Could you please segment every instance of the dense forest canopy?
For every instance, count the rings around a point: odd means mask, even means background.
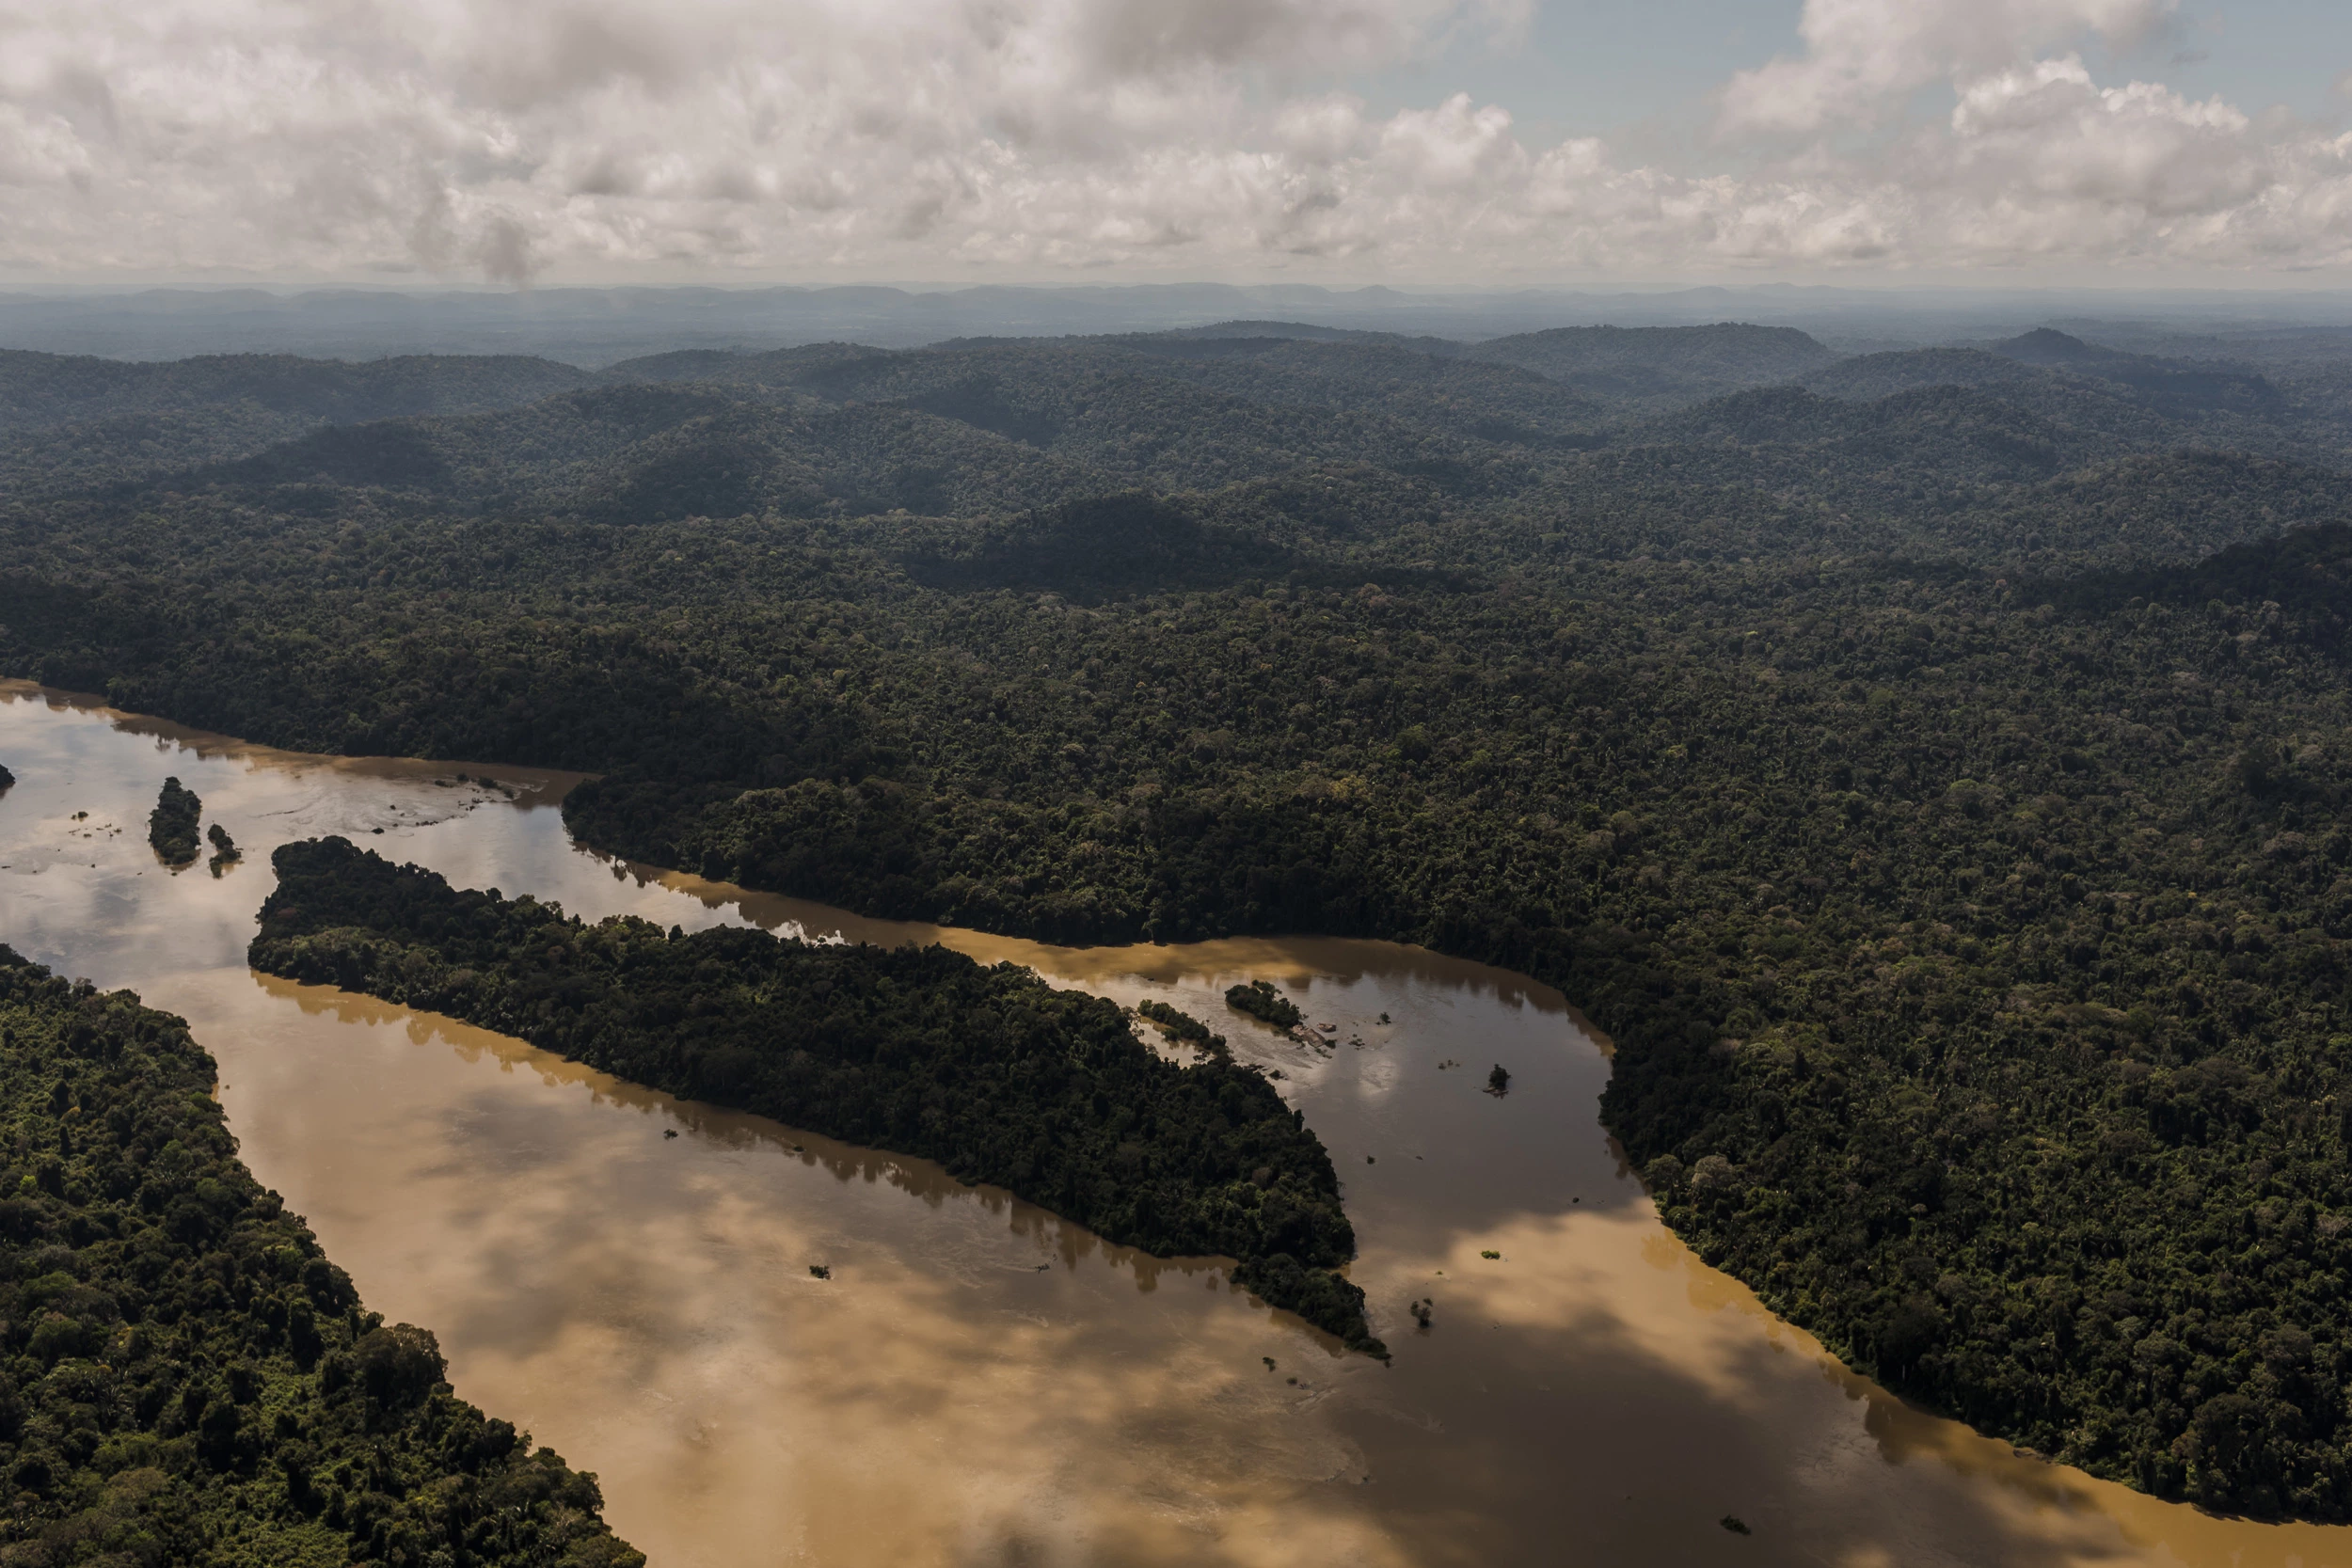
[[[331,983],[494,1027],[618,1076],[848,1140],[935,1159],[962,1180],[996,1183],[1118,1242],[1163,1256],[1233,1256],[1235,1280],[1364,1351],[1385,1354],[1365,1324],[1362,1291],[1333,1272],[1356,1248],[1327,1152],[1257,1069],[1239,1065],[1195,1022],[1207,1060],[1183,1068],[1146,1048],[1116,1004],[1052,987],[1018,965],[984,966],[948,950],[816,944],[734,927],[679,935],[625,917],[588,927],[553,906],[452,888],[437,873],[394,864],[332,837],[283,846],[273,858],[278,879],[248,956],[254,968],[306,982]]]
[[[469,411],[513,405],[592,382],[590,374],[542,358],[502,356],[409,356],[355,363],[276,355],[218,355],[163,362],[133,362],[0,349],[0,431],[50,430],[81,420],[252,407],[293,418],[347,422],[405,415]]]
[[[1305,930],[1398,938],[1521,969],[1565,990],[1619,1042],[1605,1114],[1680,1234],[1855,1365],[1982,1428],[2162,1495],[2269,1515],[2351,1517],[2351,1124],[2345,624],[2352,590],[2345,475],[2352,361],[2330,337],[2252,362],[2110,351],[2076,333],[1842,358],[1799,337],[1727,327],[1559,337],[1502,349],[1253,324],[1163,336],[664,357],[507,407],[317,426],[296,441],[243,447],[232,409],[202,461],[72,467],[23,444],[1,453],[0,665],[135,708],[295,747],[566,765],[605,775],[566,802],[572,830],[591,846],[879,912],[1081,942]]]
[[[230,1568],[643,1568],[644,1560],[606,1529],[596,1481],[452,1394],[433,1335],[364,1310],[345,1275],[323,1255],[307,1227],[246,1173],[212,1093],[215,1066],[180,1020],[53,976],[0,946],[0,1552],[10,1565],[200,1562]]]
[[[1578,389],[1644,404],[1671,404],[1744,387],[1788,382],[1839,356],[1799,329],[1726,323],[1699,328],[1590,326],[1555,328],[1489,340],[1466,350],[1476,357],[1529,369]]]

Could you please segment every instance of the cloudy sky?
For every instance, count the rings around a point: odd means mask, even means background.
[[[0,282],[142,280],[582,281],[1276,279],[1517,285],[1721,279],[2352,283],[2352,7],[2344,0],[12,0],[0,9]]]

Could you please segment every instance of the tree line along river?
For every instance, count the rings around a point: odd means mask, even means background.
[[[253,1173],[305,1216],[373,1307],[437,1332],[459,1393],[599,1474],[613,1528],[663,1568],[753,1563],[1394,1565],[1673,1563],[2352,1564],[2352,1530],[2219,1520],[2044,1464],[1902,1404],[1843,1369],[1666,1233],[1596,1118],[1607,1053],[1562,997],[1518,975],[1391,944],[1314,938],[1079,950],[882,921],[607,860],[570,844],[554,806],[578,776],[500,767],[281,753],[21,685],[0,687],[0,757],[19,782],[0,799],[0,942],[184,1017],[221,1064],[219,1093]],[[922,1163],[652,1093],[455,1022],[252,974],[243,960],[277,844],[328,832],[434,868],[458,885],[532,894],[591,919],[624,912],[691,929],[729,921],[817,939],[936,942],[1130,1004],[1157,998],[1208,1021],[1279,1082],[1333,1154],[1362,1249],[1352,1270],[1395,1357],[1384,1367],[1249,1299],[1217,1259],[1152,1259]],[[220,872],[164,867],[145,841],[146,816],[167,773],[183,779],[246,853]],[[1296,1002],[1322,1045],[1303,1044],[1227,1007],[1225,988],[1262,978]]]

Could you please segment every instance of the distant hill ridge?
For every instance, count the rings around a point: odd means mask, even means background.
[[[1797,328],[1723,323],[1706,326],[1661,327],[1578,326],[1493,339],[1469,349],[1471,356],[1531,369],[1587,392],[1640,398],[1674,397],[1786,381],[1836,358],[1836,353]]]
[[[2306,379],[2291,393],[2237,365],[2130,354],[2047,327],[1993,343],[1841,356],[1797,329],[1734,322],[1671,327],[1566,326],[1471,343],[1239,316],[1222,324],[1154,333],[951,340],[915,350],[832,341],[755,352],[694,348],[622,361],[596,373],[530,357],[421,356],[358,363],[247,355],[139,365],[27,353],[0,355],[0,495],[104,507],[230,504],[271,512],[566,517],[624,526],[700,517],[1005,519],[1124,493],[1228,499],[1252,519],[1198,559],[1184,546],[1182,574],[1320,569],[1315,551],[1390,533],[1405,517],[1515,518],[1607,554],[1634,537],[1743,539],[1742,551],[1838,537],[1846,549],[1981,550],[1987,536],[1947,525],[1954,509],[2008,513],[2069,472],[2068,505],[2106,510],[2084,483],[2147,492],[2133,457],[2230,451],[2265,460],[2206,521],[2116,531],[2101,545],[2076,528],[2023,529],[2002,551],[2060,537],[2120,567],[2160,541],[2230,544],[2265,517],[2313,519],[2312,481],[2352,445],[2352,388]],[[944,573],[1037,574],[1030,545],[982,569],[955,546],[924,545]],[[1148,570],[1134,565],[1076,580],[1142,584]],[[1826,511],[1798,522],[1788,497]]]
[[[354,362],[270,355],[211,356],[170,361],[133,362],[0,349],[0,433],[53,429],[84,419],[255,404],[266,409],[346,422],[407,415],[462,413],[513,406],[591,383],[590,373],[551,360],[516,356],[414,356]]]

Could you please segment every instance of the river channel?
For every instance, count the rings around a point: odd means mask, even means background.
[[[1092,1564],[1284,1565],[2126,1564],[2296,1568],[2352,1563],[2352,1530],[2218,1520],[2046,1464],[1906,1406],[1842,1367],[1666,1233],[1596,1117],[1607,1054],[1562,996],[1521,976],[1388,943],[1309,938],[1078,950],[876,920],[606,859],[570,843],[555,806],[576,776],[503,767],[303,756],[199,734],[26,686],[0,684],[0,757],[19,781],[0,800],[0,938],[28,957],[184,1016],[221,1065],[220,1095],[249,1167],[306,1218],[374,1309],[437,1332],[458,1392],[600,1476],[612,1526],[661,1568],[965,1568]],[[453,1021],[253,974],[243,961],[277,844],[332,832],[474,885],[689,927],[739,922],[818,940],[935,942],[1128,1003],[1158,996],[1213,1022],[1247,1059],[1267,1064],[1334,1155],[1363,1252],[1354,1267],[1394,1362],[1359,1357],[1232,1288],[1217,1259],[1153,1260],[928,1164],[647,1091]],[[195,788],[247,857],[220,875],[162,867],[145,842],[145,817],[167,773]],[[1263,976],[1287,989],[1329,1040],[1311,1049],[1229,1010],[1223,988]],[[1512,1073],[1506,1097],[1485,1092],[1493,1064]]]

